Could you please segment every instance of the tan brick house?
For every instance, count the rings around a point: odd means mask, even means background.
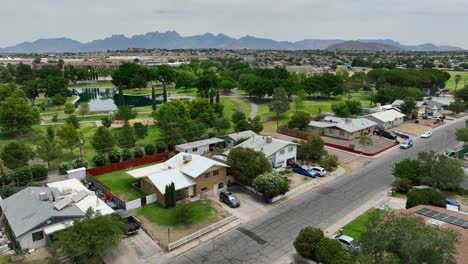
[[[227,183],[227,169],[228,165],[222,163],[196,154],[179,153],[172,158],[163,163],[127,172],[135,178],[140,179],[140,188],[146,195],[156,194],[158,202],[165,205],[164,196],[166,186],[174,183],[176,191],[176,196],[180,199],[199,196],[200,194],[217,195],[219,191],[226,189]]]

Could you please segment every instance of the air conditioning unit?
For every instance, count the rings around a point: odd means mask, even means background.
[[[39,195],[40,202],[41,201],[48,201],[49,199],[48,193],[46,192],[41,192]]]
[[[183,159],[185,162],[189,162],[192,161],[192,155],[187,154],[189,155],[185,155],[184,154]]]
[[[267,136],[266,139],[266,143],[272,143],[272,137],[271,136]]]

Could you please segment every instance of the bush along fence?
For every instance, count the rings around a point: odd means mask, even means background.
[[[277,129],[277,133],[296,138],[302,140],[307,140],[307,139],[311,132],[294,129],[291,129],[286,126],[282,126]],[[396,144],[384,148],[372,153],[360,151],[350,147],[329,143],[325,143],[325,145],[334,148],[366,156],[374,156],[379,154],[389,149],[394,147]]]
[[[197,231],[178,240],[168,244],[168,250],[170,251],[191,241],[200,237],[205,234],[206,234],[223,226],[237,219],[235,216],[232,215],[228,217],[207,227],[204,228]]]
[[[125,201],[120,198],[112,192],[111,188],[95,177],[100,175],[116,171],[142,165],[153,162],[161,162],[166,160],[169,156],[169,152],[165,152],[156,154],[119,162],[109,164],[93,168],[87,169],[87,180],[93,183],[96,189],[96,191],[105,196],[105,200],[112,200],[116,205],[119,208],[127,210],[131,210],[136,209],[147,204],[153,203],[157,201],[157,197],[156,194],[149,195],[144,197],[129,201]]]

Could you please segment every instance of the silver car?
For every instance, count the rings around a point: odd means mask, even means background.
[[[314,171],[318,172],[320,177],[324,177],[325,176],[327,172],[325,168],[317,166],[312,167],[310,169]]]

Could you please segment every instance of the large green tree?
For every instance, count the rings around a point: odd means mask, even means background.
[[[119,130],[117,131],[116,136],[116,140],[118,145],[123,148],[131,148],[135,146],[136,140],[135,132],[133,127],[127,122],[125,122],[123,127]]]
[[[56,139],[46,138],[41,140],[37,143],[36,152],[40,159],[41,159],[46,162],[49,168],[51,167],[51,161],[52,161],[58,158],[62,155],[62,151]]]
[[[280,116],[281,114],[286,112],[290,109],[290,105],[288,100],[288,96],[286,92],[283,88],[280,87],[275,89],[273,93],[271,102],[269,104],[269,109],[270,111],[275,113],[277,118],[277,127],[279,127],[279,122]]]
[[[2,131],[9,132],[18,132],[21,134],[25,131],[29,130],[34,125],[40,123],[40,117],[39,110],[29,104],[27,98],[22,90],[17,90],[12,93],[10,97],[5,98],[0,104],[0,127]]]
[[[2,150],[0,154],[4,164],[7,168],[14,169],[21,167],[26,166],[29,160],[34,156],[31,147],[30,147],[23,143],[18,141],[14,141],[7,144]]]
[[[455,190],[459,187],[461,183],[466,177],[463,169],[463,165],[461,161],[452,159],[442,154],[440,154],[430,151],[432,152],[422,152],[418,153],[419,169],[422,176],[421,183],[443,190]]]
[[[297,155],[298,153],[298,158],[308,161],[318,161],[322,158],[321,157],[327,154],[326,150],[324,148],[324,144],[325,144],[323,140],[318,133],[311,133],[308,138],[307,141],[301,141],[298,146]]]
[[[162,83],[163,87],[163,102],[166,103],[167,101],[167,94],[166,87],[167,85],[176,81],[177,73],[172,66],[166,65],[159,65],[161,66],[157,66],[155,70],[151,73],[151,76],[152,80],[158,81]]]
[[[145,67],[135,63],[125,62],[119,66],[119,68],[112,73],[112,82],[119,90],[119,106],[123,106],[125,102],[124,101],[124,89],[139,88],[145,88],[148,82],[150,75],[148,69]]]
[[[107,152],[111,151],[114,147],[114,140],[110,132],[106,127],[102,126],[96,130],[91,140],[91,144],[94,149],[98,152]]]
[[[96,263],[100,261],[99,257],[102,256],[111,249],[117,247],[123,237],[126,233],[127,228],[126,225],[120,217],[116,214],[102,215],[98,212],[91,211],[93,210],[89,208],[84,217],[74,221],[73,225],[59,232],[55,236],[56,239],[53,244],[56,248],[60,249],[63,253],[71,258],[74,263]]]
[[[230,167],[231,174],[237,181],[243,184],[250,186],[252,182],[257,176],[267,172],[272,172],[272,167],[271,162],[266,158],[263,152],[258,152],[250,148],[236,147],[231,150],[229,154],[227,159],[227,163]]]
[[[69,149],[72,156],[72,160],[74,158],[74,154],[73,150],[80,145],[80,135],[73,125],[69,124],[65,124],[60,127],[57,130],[56,134],[59,140],[59,143],[63,149]]]
[[[309,113],[301,111],[297,111],[299,112],[295,112],[291,117],[289,122],[288,123],[288,127],[291,128],[297,128],[301,130],[307,127],[311,120],[311,117]]]

